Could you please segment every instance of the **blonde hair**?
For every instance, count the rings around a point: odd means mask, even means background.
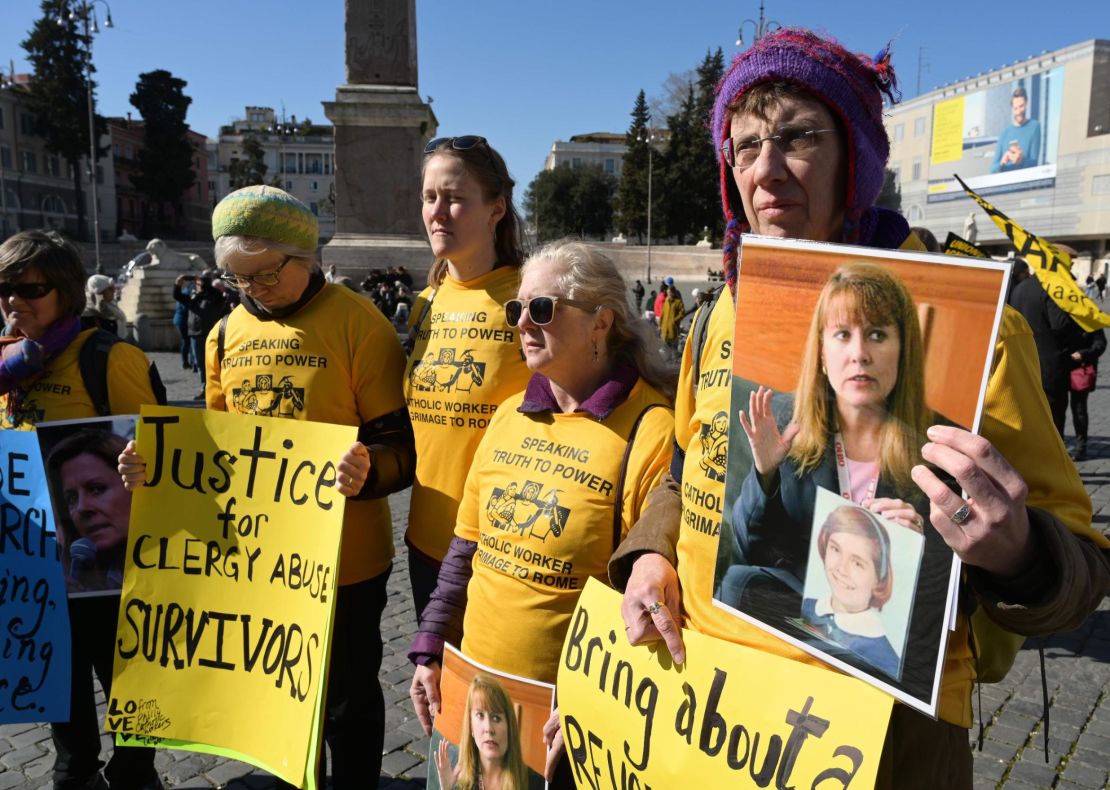
[[[484,704],[487,711],[501,714],[506,722],[508,743],[503,765],[504,779],[502,786],[507,790],[528,790],[528,772],[522,756],[519,724],[510,697],[493,677],[479,674],[474,677],[468,689],[459,751],[459,775],[455,787],[459,790],[478,790],[481,774],[481,761],[471,728],[471,710],[476,696]]]
[[[628,362],[645,381],[673,403],[677,385],[677,372],[663,360],[659,335],[644,321],[636,316],[628,301],[629,288],[610,258],[590,246],[569,239],[548,243],[530,256],[522,269],[522,275],[530,268],[545,262],[553,264],[563,271],[556,278],[557,295],[601,305],[613,311],[614,320],[606,340],[606,349],[610,360]]]
[[[924,401],[924,352],[920,327],[913,299],[900,279],[883,267],[871,263],[855,262],[841,267],[827,281],[818,299],[806,342],[792,419],[800,428],[788,455],[797,463],[799,477],[816,469],[824,460],[831,431],[836,429],[835,396],[822,363],[822,335],[835,300],[839,299],[835,309],[844,312],[848,321],[857,324],[896,325],[900,346],[896,383],[889,396],[880,438],[880,474],[893,482],[900,492],[917,492],[910,476],[911,467],[921,462],[920,449],[925,431],[935,417]]]

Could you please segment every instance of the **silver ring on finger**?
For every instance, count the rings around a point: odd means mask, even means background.
[[[647,608],[647,612],[651,615],[655,615],[664,607],[664,603],[660,601],[655,601],[650,604]]]
[[[958,526],[963,524],[969,520],[972,514],[971,506],[965,502],[962,506],[949,517],[952,522]]]

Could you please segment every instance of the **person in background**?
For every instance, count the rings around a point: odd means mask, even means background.
[[[1052,421],[1063,438],[1068,405],[1072,355],[1083,343],[1083,331],[1071,316],[1058,305],[1045,290],[1038,276],[1029,276],[1013,288],[1009,303],[1025,318],[1032,333],[1040,364],[1040,379],[1051,413]]]
[[[94,274],[88,278],[86,286],[86,305],[81,317],[82,327],[87,328],[95,326],[118,336],[127,337],[128,325],[126,316],[115,300],[116,290],[114,281],[106,275]]]
[[[412,490],[405,542],[408,548],[410,584],[418,621],[431,595],[450,546],[471,458],[502,401],[525,386],[529,377],[515,328],[505,326],[502,304],[516,295],[523,258],[519,216],[513,203],[514,183],[500,154],[480,135],[437,138],[427,144],[422,169],[422,219],[435,260],[426,284],[409,311],[410,356],[403,391],[413,417],[417,456],[416,478]],[[460,419],[443,421],[444,403]]]
[[[672,285],[665,288],[666,298],[663,305],[660,318],[660,337],[672,358],[677,359],[680,353],[677,347],[680,333],[680,324],[685,315],[685,307],[677,288]]]
[[[1040,162],[1040,153],[1042,136],[1040,122],[1029,117],[1028,95],[1024,87],[1019,84],[1014,90],[1011,97],[1011,108],[1012,122],[999,134],[997,149],[991,169],[992,173],[1003,172],[1037,166]]]
[[[1100,329],[1090,332],[1084,333],[1078,347],[1071,353],[1070,392],[1070,400],[1072,419],[1076,437],[1072,455],[1073,460],[1082,461],[1087,459],[1089,422],[1088,409],[1088,396],[1097,386],[1097,371],[1098,359],[1106,350],[1107,342],[1104,330]]]
[[[883,94],[894,100],[896,83],[887,48],[873,58],[853,54],[833,40],[796,27],[772,32],[738,55],[718,85],[712,118],[713,142],[719,152],[719,186],[726,223],[722,269],[728,288],[713,304],[700,354],[700,382],[713,381],[719,371],[730,371],[741,233],[919,251],[924,248],[900,215],[876,206],[890,150],[883,114]],[[1077,628],[1110,590],[1109,541],[1091,526],[1091,502],[1048,416],[1028,326],[1013,310],[1004,310],[986,394],[981,436],[951,426],[931,425],[920,453],[928,465],[953,476],[972,499],[962,500],[925,465],[914,465],[910,476],[930,502],[930,524],[965,565],[965,592],[974,596],[989,618],[1017,634],[1043,634]],[[626,589],[622,610],[631,644],[663,638],[678,663],[685,659],[677,618],[684,617],[688,628],[790,660],[817,663],[803,652],[712,605],[718,538],[689,525],[720,523],[724,482],[703,470],[702,429],[721,417],[732,420],[731,375],[720,375],[720,385],[692,386],[692,343],[686,343],[676,407],[676,463],[609,564],[611,581]],[[878,770],[877,788],[970,788],[973,780],[969,741],[976,662],[969,643],[969,622],[961,609],[948,642],[936,721],[900,703],[894,706]]]
[[[172,321],[175,328],[179,333],[181,340],[180,351],[183,369],[197,372],[203,361],[193,355],[193,350],[188,333],[188,320],[189,312],[185,302],[175,300],[175,309]],[[185,280],[182,284],[182,295],[192,296],[195,281]]]
[[[664,280],[658,294],[653,302],[652,307],[657,323],[660,323],[663,306],[669,294],[668,288],[674,285],[674,278],[668,275]]]
[[[1092,300],[1100,300],[1101,291],[1099,287],[1092,276],[1087,275],[1083,290],[1085,295]]]
[[[1101,273],[1095,280],[1099,290],[1099,299],[1101,302],[1105,298],[1107,279],[1105,273]]]
[[[632,293],[635,300],[635,308],[637,314],[641,313],[645,291],[643,283],[638,279],[637,279],[632,289]]]
[[[30,230],[12,235],[0,247],[0,305],[10,334],[0,340],[0,394],[1,428],[27,429],[39,422],[100,417],[84,383],[78,360],[80,350],[98,329],[80,329],[79,318],[85,306],[86,271],[76,247],[53,232]],[[113,787],[153,789],[163,787],[154,766],[154,749],[116,745],[102,775],[101,744],[93,677],[95,671],[106,696],[111,696],[113,650],[120,596],[116,594],[68,599],[72,647],[70,706],[70,721],[51,723],[51,734],[55,751],[52,783],[60,790],[108,790],[109,782]],[[109,404],[113,414],[137,414],[142,405],[156,405],[157,399],[152,386],[149,361],[137,346],[118,342],[109,350],[107,371]]]
[[[911,228],[911,232],[921,241],[927,251],[933,253],[938,253],[942,252],[941,247],[936,237],[931,231],[926,228],[917,226]]]
[[[187,333],[193,358],[199,360],[204,360],[204,342],[211,330],[225,313],[225,301],[221,293],[214,288],[212,272],[207,271],[194,279],[188,275],[180,275],[175,279],[173,295],[175,300],[187,309]],[[196,369],[200,378],[200,390],[193,400],[204,400],[206,375],[205,364],[198,364]],[[187,281],[192,283],[193,289],[189,295],[185,294],[183,288]]]

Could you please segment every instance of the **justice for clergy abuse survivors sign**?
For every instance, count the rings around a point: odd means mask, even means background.
[[[137,429],[138,451],[147,460],[147,483],[134,496],[106,730],[156,745],[209,752],[250,762],[297,786],[314,788],[331,621],[334,606],[344,499],[335,488],[335,461],[356,439],[356,428],[186,409],[144,406]]]
[[[591,578],[578,602],[562,651],[557,686],[564,741],[578,790],[597,790],[687,787],[863,788],[873,786],[894,698],[855,678],[683,630],[687,663],[675,668],[664,645],[631,647],[625,637],[619,595]]]

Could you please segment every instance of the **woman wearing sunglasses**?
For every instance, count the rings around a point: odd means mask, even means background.
[[[419,718],[428,732],[438,707],[439,664],[444,641],[459,644],[467,657],[500,671],[547,682],[555,682],[557,658],[579,593],[589,577],[603,578],[609,555],[640,512],[644,497],[670,464],[674,416],[669,406],[676,382],[660,357],[658,338],[631,313],[626,284],[609,259],[582,243],[558,242],[539,251],[524,265],[518,297],[505,302],[505,322],[518,330],[526,363],[532,374],[525,391],[508,398],[498,410],[475,453],[454,527],[455,535],[409,657],[418,665],[410,692]],[[549,777],[559,749],[549,752]]]
[[[9,333],[0,340],[0,398],[3,429],[26,428],[37,422],[98,417],[99,413],[81,377],[79,350],[101,329],[80,330],[80,316],[85,307],[86,271],[77,248],[53,232],[34,230],[17,233],[0,245],[0,303]],[[154,765],[154,749],[116,746],[102,776],[101,746],[92,675],[94,669],[107,696],[111,694],[113,643],[120,600],[119,593],[69,600],[72,647],[70,720],[50,725],[56,753],[52,779],[57,787],[107,788],[106,780],[119,787],[161,787]],[[150,363],[139,347],[116,342],[109,351],[107,366],[108,401],[113,414],[137,414],[141,405],[158,403],[151,382]]]
[[[417,446],[417,464],[405,541],[408,547],[410,582],[418,619],[436,585],[440,565],[449,548],[469,462],[499,404],[510,395],[523,389],[529,376],[520,353],[516,329],[504,325],[502,303],[516,295],[523,256],[520,240],[520,220],[513,205],[513,182],[500,155],[482,137],[469,135],[431,140],[426,147],[422,173],[422,216],[435,261],[425,288],[410,311],[410,355],[404,385]],[[444,463],[445,458],[461,459],[455,463]]]

